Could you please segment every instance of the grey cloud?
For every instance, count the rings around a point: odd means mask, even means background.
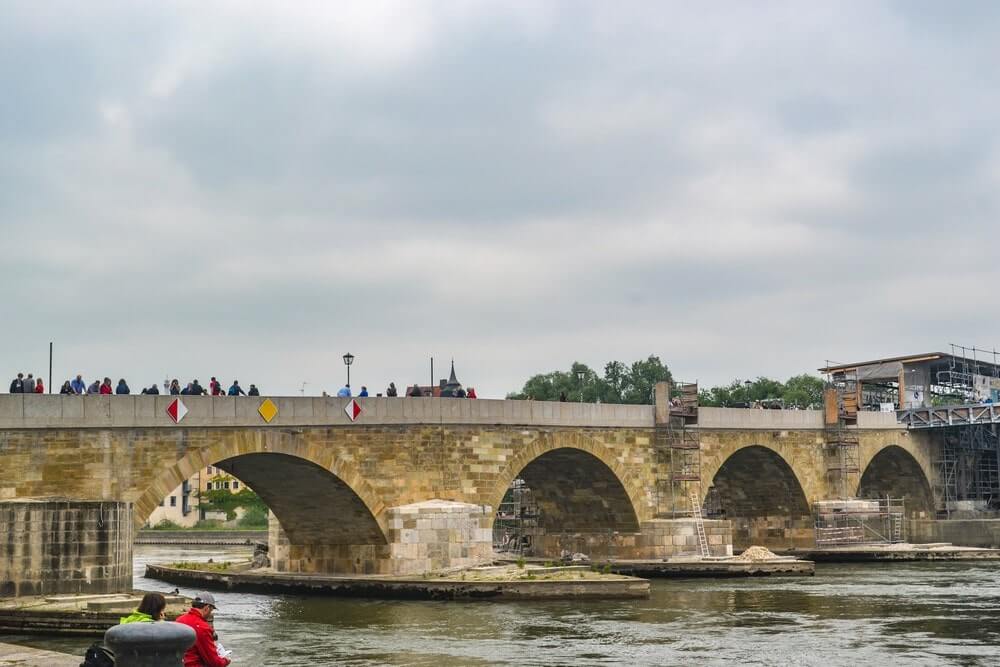
[[[280,392],[331,389],[342,371],[338,355],[350,348],[369,387],[425,376],[428,355],[457,360],[463,377],[494,397],[517,387],[529,374],[581,360],[594,365],[657,353],[685,378],[716,382],[758,374],[785,376],[838,360],[935,348],[963,335],[984,346],[998,319],[950,297],[963,286],[994,284],[999,277],[987,232],[997,211],[996,73],[983,65],[995,51],[989,5],[962,5],[942,20],[935,5],[860,3],[829,7],[784,3],[711,7],[551,3],[526,19],[489,6],[442,17],[442,5],[408,5],[417,32],[397,36],[406,49],[378,53],[392,44],[391,26],[362,24],[359,44],[349,31],[326,36],[303,17],[278,16],[273,29],[243,8],[192,13],[183,7],[129,7],[95,4],[74,14],[21,5],[0,29],[0,250],[7,263],[7,307],[20,324],[0,332],[1,373],[41,364],[48,339],[58,340],[58,374],[115,372],[141,384],[165,374],[234,375]]]

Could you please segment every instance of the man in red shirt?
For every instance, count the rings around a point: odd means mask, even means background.
[[[213,636],[213,630],[209,622],[212,618],[216,608],[216,602],[213,594],[204,592],[198,594],[192,602],[191,610],[177,618],[176,622],[190,626],[196,632],[196,640],[194,645],[188,649],[183,658],[183,667],[225,667],[230,664],[230,660],[219,656]]]

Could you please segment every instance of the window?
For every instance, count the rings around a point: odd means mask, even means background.
[[[177,499],[176,496],[170,496],[170,506],[172,507],[176,507],[176,503]]]
[[[223,484],[225,489],[229,489],[230,487],[230,482],[228,481],[224,481]]]
[[[213,467],[211,466],[207,466],[207,473],[208,475],[212,475],[213,473]]]
[[[234,489],[238,489],[239,487],[239,482],[234,480],[232,483],[232,488]]]

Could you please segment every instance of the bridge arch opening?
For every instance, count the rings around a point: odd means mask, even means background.
[[[712,518],[729,519],[732,523],[734,552],[754,545],[776,548],[811,547],[814,541],[813,522],[808,501],[799,480],[790,466],[778,453],[766,447],[754,445],[743,448],[731,455],[718,470],[707,493],[705,504],[708,516]]]
[[[511,486],[507,488],[494,519],[494,542],[497,549],[539,556],[558,558],[564,553],[583,553],[593,557],[612,555],[615,543],[624,535],[638,533],[640,529],[636,510],[623,483],[614,470],[592,453],[572,447],[562,447],[543,453],[526,464],[517,474]]]
[[[380,571],[389,555],[389,547],[386,535],[375,514],[363,497],[334,470],[294,453],[264,452],[244,453],[213,461],[212,466],[227,473],[254,491],[278,521],[269,525],[269,556],[272,566],[279,571],[315,572],[375,573]],[[164,479],[175,480],[181,473],[173,469],[164,474]],[[148,517],[139,516],[141,522]]]
[[[916,459],[905,449],[896,445],[890,445],[877,453],[868,464],[861,477],[857,494],[859,498],[903,498],[906,515],[915,518],[934,518],[934,499],[930,484],[925,473]]]

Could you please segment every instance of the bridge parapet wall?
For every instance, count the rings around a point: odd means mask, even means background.
[[[232,397],[148,395],[111,396],[89,395],[80,396],[0,394],[0,429],[121,428],[175,427],[166,410],[173,400],[181,398],[188,411],[181,424],[186,427],[266,427],[351,425],[345,409],[351,399],[332,397],[270,397],[279,410],[271,422],[265,422],[257,410],[267,397]],[[363,408],[357,424],[413,425],[456,424],[559,426],[563,427],[652,428],[654,424],[653,406],[479,399],[427,398],[366,398],[354,398]]]

